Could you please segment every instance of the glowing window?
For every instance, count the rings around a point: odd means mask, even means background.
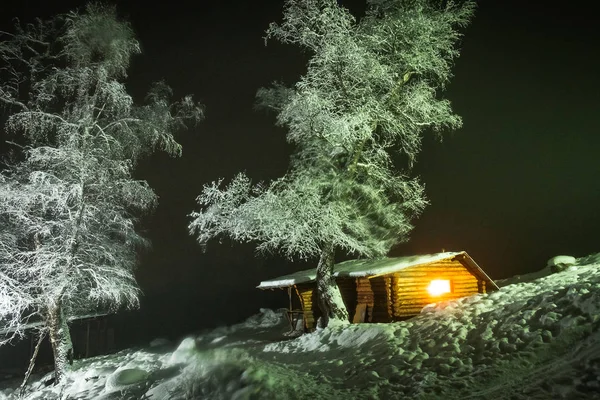
[[[434,296],[438,296],[442,295],[446,293],[450,293],[451,291],[450,281],[448,280],[432,280],[427,288],[428,291],[430,295]]]

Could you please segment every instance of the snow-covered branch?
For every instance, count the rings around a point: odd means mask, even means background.
[[[73,12],[46,23],[17,28],[17,34],[8,37],[8,43],[0,43],[0,77],[9,76],[9,80],[0,80],[0,100],[15,107],[8,107],[7,131],[26,139],[19,161],[11,163],[0,174],[0,330],[5,326],[16,334],[22,330],[23,319],[32,312],[40,316],[49,333],[54,351],[57,381],[61,379],[67,364],[69,342],[67,322],[69,317],[94,311],[138,306],[139,291],[134,274],[139,250],[148,246],[148,242],[136,230],[140,219],[156,207],[157,197],[147,183],[133,178],[133,169],[140,158],[157,150],[163,150],[172,155],[180,155],[181,147],[175,138],[176,132],[190,122],[195,123],[202,118],[202,108],[188,96],[180,101],[171,101],[169,88],[163,83],[154,86],[145,105],[135,105],[123,82],[131,57],[139,52],[139,46],[128,23],[118,19],[114,7],[92,3],[82,12]],[[27,81],[27,87],[18,86]]]
[[[285,176],[268,184],[253,186],[246,175],[238,175],[225,187],[221,180],[207,185],[198,199],[199,210],[191,214],[190,232],[203,244],[215,237],[227,236],[238,241],[256,241],[259,251],[278,251],[290,257],[322,257],[331,248],[368,257],[385,255],[393,245],[407,239],[412,228],[411,220],[420,214],[427,204],[422,183],[408,174],[420,150],[425,130],[441,131],[460,127],[461,121],[441,94],[451,75],[451,66],[458,54],[457,43],[461,36],[459,30],[472,18],[474,2],[436,2],[417,0],[408,2],[387,0],[370,1],[366,17],[358,21],[334,0],[285,0],[283,21],[269,25],[266,38],[307,48],[311,55],[306,72],[292,88],[276,83],[272,88],[259,90],[257,97],[259,106],[277,111],[277,124],[287,128],[287,140],[295,146],[289,170]],[[409,161],[405,165],[393,163],[398,158]]]

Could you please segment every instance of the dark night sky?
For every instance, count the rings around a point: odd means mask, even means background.
[[[600,147],[599,97],[600,81],[599,32],[590,3],[582,0],[561,4],[540,6],[515,0],[481,1],[472,25],[467,28],[447,96],[464,120],[463,129],[447,135],[441,144],[428,136],[415,172],[423,178],[431,204],[418,221],[410,242],[393,250],[392,255],[466,250],[492,278],[503,278],[540,269],[550,257],[559,254],[581,256],[600,251],[597,243],[600,163],[595,155]],[[118,1],[120,13],[131,21],[145,52],[134,61],[129,83],[133,95],[141,97],[151,81],[166,79],[178,97],[191,92],[206,105],[206,120],[192,131],[181,134],[184,156],[178,160],[158,155],[143,163],[138,173],[155,188],[162,201],[156,213],[146,224],[154,249],[143,257],[138,274],[144,293],[142,320],[158,317],[163,325],[173,324],[170,332],[234,322],[255,312],[260,307],[283,306],[283,293],[263,293],[254,288],[261,280],[305,267],[276,258],[255,258],[251,246],[213,242],[204,255],[186,231],[187,217],[203,184],[220,177],[230,178],[241,169],[257,180],[276,178],[285,171],[290,150],[282,130],[273,127],[274,117],[253,110],[255,91],[277,79],[292,84],[304,70],[306,59],[296,48],[271,42],[265,48],[262,36],[269,22],[281,19],[281,0],[234,0],[226,2],[162,2]],[[84,4],[80,1],[53,2],[23,1],[8,11],[4,5],[0,25],[9,30],[10,17],[48,16]],[[361,1],[341,2],[359,11]]]

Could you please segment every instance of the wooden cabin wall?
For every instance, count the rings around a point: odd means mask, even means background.
[[[360,277],[356,279],[356,290],[357,296],[356,305],[356,312],[361,314],[361,307],[366,307],[366,314],[363,320],[357,316],[352,317],[353,322],[372,322],[372,314],[375,298],[371,284],[370,280],[366,277]]]
[[[409,268],[392,274],[391,284],[392,294],[392,313],[394,319],[400,319],[418,314],[425,305],[435,302],[467,296],[481,292],[482,284],[467,268],[458,261],[444,260],[428,264]],[[427,288],[430,282],[435,279],[446,279],[451,281],[451,293],[433,297],[428,293]]]
[[[392,317],[391,288],[391,276],[387,275],[388,276],[381,276],[369,279],[374,297],[374,302],[371,322],[387,322],[391,321]]]
[[[340,291],[343,301],[348,313],[350,322],[351,322],[356,311],[357,300],[356,281],[354,278],[337,278],[336,282]]]
[[[298,296],[300,299],[303,311],[304,324],[306,331],[312,331],[316,326],[316,322],[322,314],[318,305],[316,286],[313,282],[308,284],[300,284],[295,286]]]
[[[389,322],[392,318],[391,291],[391,276],[381,276],[370,279],[367,277],[361,277],[356,279],[356,305],[354,311],[350,314],[352,322]],[[361,316],[356,313],[364,313],[366,308],[366,313],[364,321]]]

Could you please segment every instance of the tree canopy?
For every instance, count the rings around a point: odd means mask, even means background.
[[[258,91],[258,104],[277,111],[277,124],[288,128],[287,139],[296,146],[287,175],[270,183],[252,186],[250,179],[241,173],[222,190],[222,180],[207,185],[198,199],[202,211],[194,213],[190,229],[202,244],[214,236],[227,235],[238,241],[257,241],[259,250],[280,251],[289,256],[307,257],[318,256],[323,243],[330,243],[344,251],[370,257],[385,255],[391,246],[406,239],[411,227],[410,220],[421,212],[426,204],[423,188],[419,181],[409,177],[409,170],[420,151],[422,135],[427,128],[436,131],[460,128],[462,119],[451,111],[450,101],[439,96],[450,78],[453,59],[459,54],[455,46],[460,34],[456,29],[465,26],[473,12],[473,2],[459,4],[424,1],[372,1],[365,17],[357,22],[348,10],[329,0],[285,1],[283,22],[270,24],[266,37],[298,45],[312,52],[307,71],[292,88],[279,85]],[[408,161],[403,169],[394,168],[399,158]]]
[[[250,178],[240,173],[224,188],[221,180],[205,186],[198,199],[200,210],[192,213],[189,228],[202,244],[215,237],[226,236],[241,242],[257,241],[259,251],[277,251],[291,257],[327,259],[329,275],[333,267],[333,256],[324,253],[340,252],[366,257],[383,256],[396,244],[407,240],[412,227],[411,220],[420,214],[427,204],[422,183],[410,176],[410,170],[420,151],[422,136],[426,130],[440,131],[460,128],[462,119],[452,112],[449,100],[440,95],[451,77],[452,63],[459,53],[455,46],[460,37],[459,29],[467,24],[474,11],[474,2],[415,0],[369,1],[367,15],[358,21],[335,0],[287,0],[284,4],[283,22],[269,25],[266,38],[300,46],[311,54],[306,72],[293,87],[278,84],[258,91],[258,105],[277,111],[277,124],[287,128],[287,140],[295,146],[288,171],[284,176],[269,183],[252,185]]]

